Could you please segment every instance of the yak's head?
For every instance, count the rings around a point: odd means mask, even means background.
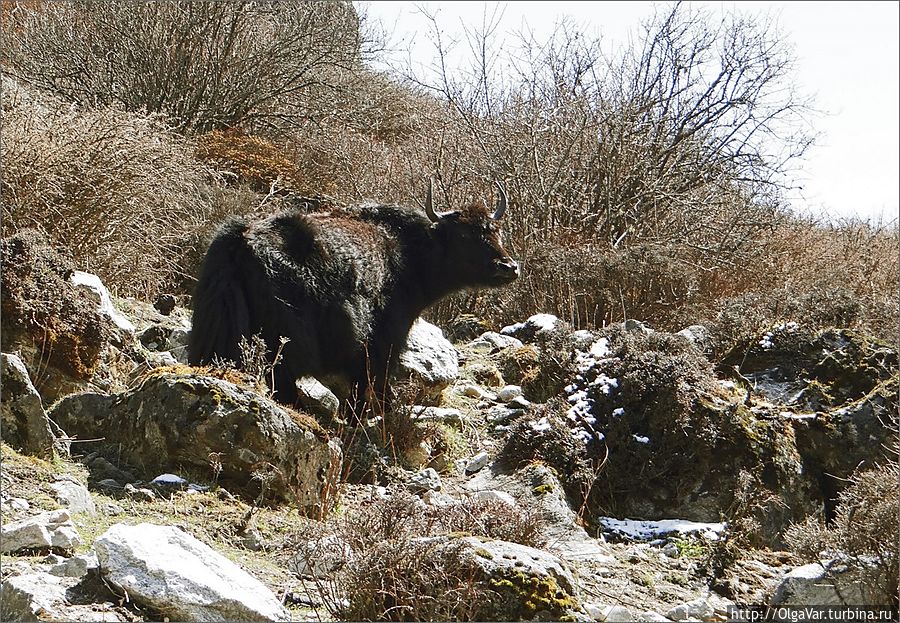
[[[432,188],[429,182],[424,210],[432,222],[435,238],[444,250],[445,267],[457,282],[464,287],[487,286],[500,286],[511,282],[519,276],[519,267],[502,246],[501,231],[499,221],[507,209],[507,197],[502,187],[498,182],[499,196],[495,210],[491,213],[484,205],[474,204],[463,210],[444,213],[435,212],[432,201]]]

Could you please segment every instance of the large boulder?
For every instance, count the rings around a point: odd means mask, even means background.
[[[179,621],[288,621],[290,617],[277,598],[267,587],[229,560],[192,536],[177,528],[144,523],[136,526],[115,524],[96,540],[94,545],[103,577],[111,584],[124,590],[129,598]]]
[[[195,375],[188,367],[159,368],[148,374],[138,386],[125,392],[109,396],[91,393],[68,396],[56,404],[50,415],[71,434],[85,438],[103,438],[101,447],[142,473],[147,481],[162,472],[192,470],[198,478],[221,482],[254,499],[264,486],[267,498],[293,501],[307,513],[318,516],[330,507],[339,475],[341,452],[337,441],[330,439],[312,417],[285,408],[251,390],[220,378]]]
[[[108,294],[96,278],[75,270],[72,261],[51,248],[40,233],[24,230],[0,242],[0,262],[3,266],[0,282],[0,343],[4,352],[18,352],[28,370],[41,373],[31,377],[45,404],[50,404],[60,396],[109,380],[102,364],[111,358],[110,345],[127,337],[113,319],[113,310]]]
[[[2,353],[0,357],[0,386],[2,386],[2,399],[0,399],[0,433],[4,442],[24,453],[48,459],[53,457],[54,436],[51,428],[51,424],[44,410],[41,398],[32,383],[24,364],[18,356]]]
[[[590,490],[589,508],[595,516],[643,519],[677,518],[709,523],[744,512],[760,525],[756,535],[760,543],[772,543],[790,523],[822,508],[822,495],[817,482],[806,473],[796,444],[792,419],[771,416],[769,411],[757,411],[745,402],[746,396],[730,384],[719,382],[710,363],[693,343],[683,337],[655,331],[629,330],[622,325],[613,325],[575,358],[577,373],[565,390],[568,404],[565,415],[573,436],[582,442],[582,453],[604,464]],[[750,495],[757,503],[747,503]]]

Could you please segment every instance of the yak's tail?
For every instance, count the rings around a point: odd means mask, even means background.
[[[241,220],[232,220],[222,227],[209,247],[193,297],[193,316],[188,348],[188,356],[190,365],[204,365],[212,363],[214,359],[231,361],[236,365],[241,365],[240,338],[251,333],[250,300],[252,285],[247,283],[247,270],[253,270],[246,263],[249,255],[245,235],[248,226]]]

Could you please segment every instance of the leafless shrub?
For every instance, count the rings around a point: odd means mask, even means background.
[[[898,463],[894,460],[854,476],[851,485],[839,494],[835,520],[832,525],[825,526],[820,517],[812,517],[788,530],[785,538],[794,552],[811,561],[838,556],[849,562],[863,585],[870,591],[870,603],[898,605],[898,570],[900,566],[899,517],[900,497],[898,493]]]
[[[495,594],[481,578],[465,546],[451,536],[463,533],[490,538],[507,539],[534,546],[542,544],[540,536],[541,523],[537,511],[526,511],[500,503],[489,503],[466,500],[452,507],[426,507],[416,496],[394,491],[390,498],[377,500],[345,518],[338,527],[338,536],[354,552],[331,583],[322,583],[321,593],[332,614],[350,620],[473,620],[483,613]]]
[[[14,105],[5,110],[0,156],[5,167],[0,185],[4,236],[25,228],[36,228],[46,233],[53,243],[67,247],[80,269],[98,273],[107,285],[123,294],[154,295],[185,275],[180,260],[185,251],[185,237],[203,226],[215,192],[208,171],[192,159],[190,146],[167,130],[158,120],[105,109],[81,112],[73,110],[50,110],[28,105]]]
[[[8,12],[4,21],[4,60],[14,74],[69,101],[88,106],[119,106],[127,110],[164,114],[178,129],[204,131],[242,124],[296,123],[327,114],[315,104],[314,94],[340,85],[339,74],[355,67],[369,44],[360,23],[360,18],[349,2],[216,2],[208,0],[186,3],[69,0],[38,5],[23,2]]]

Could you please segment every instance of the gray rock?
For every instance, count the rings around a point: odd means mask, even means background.
[[[72,577],[62,577],[45,573],[27,573],[7,578],[0,586],[0,621],[65,621],[92,622],[101,620],[110,622],[127,621],[108,603],[101,604],[95,603],[87,604],[71,603],[82,600],[73,599],[79,579]]]
[[[41,398],[31,381],[24,363],[18,356],[4,353],[0,355],[2,395],[0,403],[0,430],[4,442],[28,454],[45,458],[53,458],[54,437],[50,422],[44,410]]]
[[[129,483],[125,485],[124,492],[129,496],[137,500],[149,502],[155,501],[156,497],[155,492],[149,489],[137,487]]]
[[[61,505],[66,507],[73,513],[90,513],[92,514],[96,512],[96,506],[90,493],[84,485],[67,479],[62,479],[48,485],[54,492],[56,498]]]
[[[705,352],[712,344],[712,337],[708,328],[702,325],[692,325],[680,331],[676,334],[683,337],[691,342],[699,349]]]
[[[480,400],[497,401],[497,395],[484,389],[475,383],[467,382],[463,382],[454,389],[460,394],[471,398],[475,398]]]
[[[515,385],[506,385],[497,392],[497,396],[499,400],[505,403],[508,403],[517,398],[522,396],[522,387]]]
[[[585,610],[594,621],[611,623],[628,622],[636,621],[637,617],[626,607],[618,605],[610,605],[595,603],[588,603],[583,606]]]
[[[455,348],[444,336],[441,329],[419,317],[413,325],[409,332],[404,350],[400,354],[398,375],[402,378],[413,378],[423,386],[430,401],[439,401],[441,392],[459,376],[459,354]]]
[[[321,421],[327,423],[333,421],[337,415],[340,407],[340,401],[330,389],[313,377],[307,376],[301,378],[296,382],[299,404],[303,409]]]
[[[95,552],[87,552],[89,553],[76,555],[70,558],[57,562],[50,568],[49,573],[59,576],[80,578],[86,575],[91,571],[96,571],[99,567],[99,563]]]
[[[707,599],[702,597],[691,601],[680,604],[670,609],[665,616],[673,621],[703,621],[711,619],[715,614],[715,608]]]
[[[440,491],[442,485],[440,477],[436,470],[432,468],[426,468],[411,477],[407,483],[407,487],[412,493],[421,494],[427,491]]]
[[[784,576],[774,592],[770,605],[775,606],[837,605],[864,605],[872,603],[866,593],[864,584],[852,576],[847,567],[834,561],[825,561],[805,565],[795,568]]]
[[[416,420],[425,421],[431,421],[455,424],[462,422],[463,418],[462,414],[459,409],[430,406],[417,405],[412,407],[412,412]]]
[[[566,563],[551,553],[515,543],[497,540],[484,541],[474,537],[465,537],[455,540],[468,547],[468,555],[489,583],[492,580],[508,581],[515,587],[506,598],[522,600],[522,593],[527,595],[529,591],[521,589],[532,585],[535,580],[555,586],[561,592],[571,597],[577,603],[576,582]],[[501,613],[507,616],[513,615],[517,618],[522,615],[514,610],[510,612]],[[560,613],[548,613],[555,619]],[[512,620],[508,618],[501,620]]]
[[[113,516],[119,515],[124,513],[125,509],[121,506],[115,503],[109,502],[103,505],[103,512],[108,515]]]
[[[517,338],[493,332],[486,332],[468,344],[468,347],[476,352],[483,353],[490,353],[496,350],[500,350],[511,347],[518,348],[523,346],[523,342]]]
[[[655,611],[646,611],[640,614],[639,614],[636,620],[640,622],[653,623],[666,623],[671,620]]]
[[[330,507],[340,470],[341,453],[338,441],[329,439],[313,419],[290,413],[274,402],[247,389],[217,378],[165,371],[150,376],[139,386],[117,395],[108,396],[86,393],[65,397],[54,406],[51,416],[79,436],[104,437],[101,449],[131,465],[141,465],[149,477],[181,467],[203,473],[250,498],[257,498],[261,486],[256,474],[262,465],[273,465],[272,476],[265,484],[269,499],[285,499],[295,503],[306,513],[316,515]],[[99,459],[90,462],[91,471]]]
[[[31,549],[44,550],[53,548],[66,551],[71,550],[82,542],[66,509],[42,513],[24,520],[6,524],[0,527],[0,553],[8,553]]]
[[[495,490],[474,491],[470,496],[471,499],[477,502],[502,503],[513,507],[517,505],[515,498],[511,495],[503,491]]]
[[[149,524],[130,526],[116,524],[99,537],[94,544],[103,577],[109,582],[122,588],[136,602],[166,613],[172,620],[195,621],[243,620],[248,621],[288,621],[290,617],[274,594],[260,582],[226,558],[191,536],[176,528]]]
[[[489,460],[489,454],[483,451],[472,457],[465,465],[465,472],[469,473],[473,473],[477,472],[486,466]]]

